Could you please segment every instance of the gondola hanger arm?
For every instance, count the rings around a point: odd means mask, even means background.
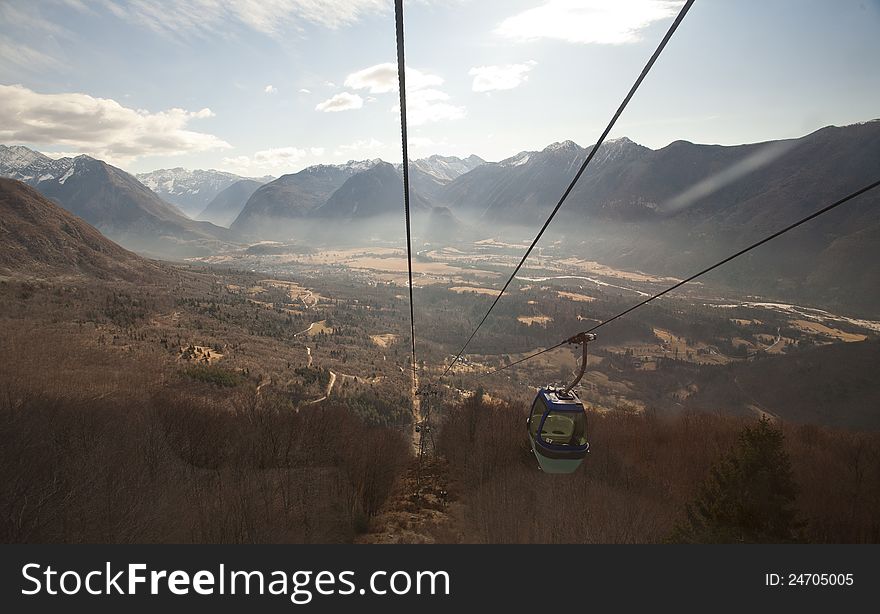
[[[571,390],[580,382],[585,372],[588,360],[588,343],[595,340],[598,336],[594,333],[590,333],[582,332],[567,339],[567,343],[582,345],[582,362],[580,370],[577,376],[572,383],[567,386],[564,392],[565,395],[570,394]]]

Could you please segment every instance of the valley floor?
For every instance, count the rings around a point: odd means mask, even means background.
[[[774,418],[789,438],[800,484],[810,487],[799,503],[812,522],[811,541],[877,541],[877,494],[863,481],[880,467],[876,435],[830,429],[878,430],[878,389],[872,373],[880,356],[877,323],[791,305],[739,299],[702,287],[644,310],[638,317],[609,326],[595,346],[580,392],[593,416],[595,452],[575,483],[586,493],[603,493],[601,506],[554,480],[549,492],[523,445],[521,421],[535,386],[569,378],[578,361],[565,347],[488,379],[477,377],[617,311],[665,281],[593,268],[584,275],[530,273],[518,282],[441,389],[435,453],[418,469],[411,452],[418,410],[411,398],[407,289],[373,269],[327,265],[288,268],[275,263],[251,272],[221,267],[159,265],[153,278],[137,283],[78,276],[44,277],[7,276],[0,281],[0,437],[6,441],[2,500],[16,507],[17,522],[3,525],[5,541],[356,541],[360,542],[657,541],[664,539],[711,464],[734,442],[736,429],[759,413]],[[491,299],[492,280],[462,265],[453,275],[417,286],[415,294],[420,379],[432,383]],[[569,513],[588,508],[591,522],[555,533],[533,520],[557,513],[539,503],[546,496]],[[683,452],[695,415],[703,415],[700,449],[688,452],[689,464],[652,470],[654,460]],[[459,441],[452,438],[476,389],[496,423],[474,414],[474,431]],[[162,523],[166,507],[185,510],[176,529]],[[657,513],[614,518],[613,510],[651,508]],[[508,515],[526,502],[527,527]],[[823,509],[823,496],[837,503]]]

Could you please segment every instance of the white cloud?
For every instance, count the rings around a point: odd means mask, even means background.
[[[307,94],[311,94],[311,92],[310,90],[305,88],[298,89],[299,93]]]
[[[269,174],[278,175],[293,172],[308,165],[313,164],[325,155],[325,148],[321,147],[298,148],[294,147],[280,147],[256,151],[253,155],[242,155],[222,158],[222,169],[244,175],[255,176],[261,174]]]
[[[469,71],[469,75],[474,77],[472,89],[477,92],[484,92],[498,90],[509,90],[517,87],[528,79],[527,73],[537,64],[533,60],[521,64],[495,65],[475,67]]]
[[[397,86],[397,69],[396,64],[388,63],[384,63],[369,67],[351,74],[347,76],[344,82],[345,86],[355,89],[368,89],[370,93],[374,94],[395,91]]]
[[[412,68],[406,67],[406,88],[415,90],[432,87],[437,87],[443,84],[444,80],[440,76],[424,73]]]
[[[613,1],[599,0],[550,0],[541,6],[527,10],[506,19],[494,31],[504,37],[522,41],[531,41],[547,38],[574,43],[617,44],[631,43],[639,40],[641,31],[654,22],[673,17],[684,2],[677,0],[617,0]]]
[[[161,2],[154,0],[100,0],[102,6],[116,17],[151,29],[158,32],[183,37],[192,33],[207,35],[229,35],[233,23],[268,35],[280,37],[302,29],[303,24],[310,23],[329,28],[336,28],[354,23],[366,15],[386,12],[389,4],[386,0],[181,0]],[[95,3],[84,3],[79,0],[66,0],[69,5],[80,10],[93,11]]]
[[[263,91],[267,94],[273,94],[277,93],[278,90],[273,85],[269,84],[270,85],[266,85]]]
[[[462,118],[465,114],[465,108],[448,103],[449,96],[437,88],[445,82],[440,76],[423,72],[407,66],[406,71],[407,107],[407,119],[409,124],[415,126],[430,122]],[[347,75],[344,84],[350,88],[367,90],[371,94],[383,94],[398,91],[397,65],[393,63],[381,63]],[[399,113],[399,104],[392,107],[392,112]]]
[[[410,151],[423,151],[432,154],[437,153],[439,148],[449,149],[449,144],[446,137],[442,138],[439,142],[429,137],[419,136],[411,136],[408,143]]]
[[[439,144],[429,137],[411,136],[409,139],[408,144],[410,148],[424,148],[433,147]]]
[[[344,85],[353,89],[368,89],[370,94],[379,94],[397,91],[398,78],[397,65],[393,63],[382,63],[364,69],[351,74],[346,77]],[[436,87],[443,84],[443,79],[436,75],[428,74],[412,68],[406,67],[406,80],[407,90],[416,90],[431,87]]]
[[[374,137],[359,139],[349,143],[340,145],[335,148],[332,153],[334,159],[338,162],[355,159],[359,160],[380,158],[392,162],[395,156],[400,157],[400,147],[399,143],[393,143],[389,144]]]
[[[224,166],[234,168],[241,172],[264,171],[274,171],[280,169],[289,169],[306,157],[310,152],[305,149],[293,147],[283,147],[257,151],[251,156],[239,156],[222,158]]]
[[[417,126],[432,122],[458,119],[464,117],[466,113],[465,108],[448,103],[449,97],[445,92],[434,89],[425,89],[407,93],[407,123],[412,126]],[[392,108],[394,112],[399,113],[399,104]]]
[[[97,98],[81,93],[41,94],[20,85],[0,85],[0,142],[17,142],[35,145],[68,146],[102,159],[125,163],[140,157],[152,155],[170,155],[230,148],[229,144],[216,136],[186,129],[191,121],[213,117],[213,112],[206,108],[195,112],[174,108],[154,113],[144,110],[125,107],[111,99]]]
[[[315,109],[324,112],[339,112],[349,110],[358,109],[363,106],[363,100],[359,95],[346,92],[341,92],[322,102],[316,105]]]
[[[387,93],[395,90],[397,83],[397,69],[395,64],[389,63],[385,63],[372,66],[350,74],[346,78],[344,82],[345,86],[355,89],[368,89],[370,93]]]

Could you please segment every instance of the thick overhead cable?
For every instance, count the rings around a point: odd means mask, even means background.
[[[404,43],[403,0],[395,0],[395,12],[398,76],[400,104],[401,131],[402,149],[402,163],[407,255],[410,315],[411,331],[411,354],[413,385],[416,386],[417,367],[416,358],[413,295],[412,254],[411,243],[410,202],[410,196],[406,102]]]
[[[693,4],[695,0],[687,0],[656,49],[597,141],[545,222],[518,264],[484,316],[453,360],[446,368],[443,375],[447,374],[459,359],[513,280],[553,219],[571,192],[579,179],[616,123],[618,119],[645,78]]]
[[[750,245],[658,293],[651,296],[615,315],[602,321],[584,332],[591,333],[608,324],[653,301],[713,270],[778,237],[852,200],[865,193],[877,188],[880,184],[880,179],[855,191],[817,211]],[[504,366],[485,373],[480,376],[488,375],[508,368],[550,351],[570,342],[570,338],[553,346],[544,349]]]

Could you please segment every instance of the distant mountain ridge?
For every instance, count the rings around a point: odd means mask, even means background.
[[[508,222],[536,223],[542,211],[545,216],[558,200],[588,154],[588,150],[569,140],[551,144],[540,151],[524,151],[496,163],[485,163],[458,177],[442,188],[437,195],[439,201],[455,210],[487,218],[497,215]],[[589,168],[587,173],[598,173],[609,166],[633,164],[644,158],[651,150],[624,137],[603,142]]]
[[[201,212],[197,215],[196,219],[210,222],[228,228],[238,216],[253,193],[265,183],[259,181],[242,179],[221,190]]]
[[[67,157],[58,159],[51,158],[41,153],[19,145],[8,146],[0,144],[0,176],[6,177],[33,184],[43,180],[56,179],[62,183],[66,180],[65,176],[73,164],[74,158]]]
[[[325,203],[313,211],[314,217],[343,218],[368,218],[385,215],[399,215],[403,210],[404,196],[402,186],[402,177],[392,164],[379,162],[370,169],[356,173],[347,179],[328,199]],[[413,191],[410,195],[410,203],[411,211],[427,211],[432,207],[425,198]]]
[[[19,146],[8,147],[0,145],[0,175],[23,181],[95,227],[108,237],[130,249],[168,258],[175,258],[204,253],[213,246],[218,246],[229,237],[229,231],[206,222],[193,221],[142,184],[133,176],[104,162],[84,155],[54,160],[38,152]]]
[[[654,151],[625,137],[605,141],[578,182],[550,229],[569,251],[619,267],[680,277],[880,177],[880,120],[840,127],[828,126],[800,138],[732,146],[710,145],[676,141]],[[164,238],[169,255],[179,253],[172,246],[229,240],[343,239],[362,230],[349,223],[342,232],[327,220],[359,222],[398,212],[402,196],[400,168],[376,159],[310,167],[261,185],[241,184],[217,204],[228,220],[241,207],[229,230],[187,219],[128,174],[88,157],[54,160],[26,148],[0,146],[0,173],[27,181],[126,246],[138,249],[137,237]],[[591,150],[569,140],[551,144],[539,151],[524,151],[494,163],[476,157],[433,156],[410,162],[411,198],[414,213],[429,212],[425,238],[430,241],[432,228],[444,227],[450,240],[502,232],[506,228],[533,229],[545,219]],[[736,287],[783,296],[819,298],[824,304],[875,313],[880,294],[880,194],[870,193],[719,270],[717,278]],[[399,228],[373,225],[367,235],[379,239]]]
[[[364,171],[381,162],[379,159],[366,161],[352,161],[346,164],[334,165],[315,165],[294,173],[285,175],[258,188],[249,199],[236,219],[230,226],[230,230],[240,236],[279,237],[279,223],[283,226],[302,219],[308,216],[325,203],[332,193],[354,174]]]
[[[619,267],[682,276],[784,226],[880,176],[880,120],[840,127],[827,127],[800,138],[732,146],[704,145],[679,140],[655,151],[624,137],[605,141],[572,192],[551,229],[574,251]],[[557,202],[591,149],[569,140],[551,144],[539,151],[524,151],[493,164],[471,156],[471,168],[464,161],[435,156],[410,163],[411,195],[415,211],[433,211],[425,235],[431,241],[433,227],[455,229],[444,236],[463,238],[502,232],[505,227],[537,228]],[[880,194],[871,193],[818,222],[806,226],[719,270],[716,278],[743,290],[820,300],[826,305],[873,312],[880,297]],[[385,191],[359,174],[385,164],[372,159],[363,165],[320,166],[282,177],[255,192],[232,227],[244,237],[283,240],[300,230],[307,239],[314,222],[326,217],[367,220],[381,212],[393,212],[399,205],[400,173],[393,179],[383,165]],[[263,226],[246,229],[242,221],[259,211]]]
[[[623,138],[605,142],[572,191],[549,230],[569,243],[570,249],[615,266],[677,276],[688,274],[834,201],[880,177],[880,120],[840,127],[828,126],[800,138],[733,146],[703,145],[679,140],[655,151]],[[880,291],[880,194],[875,191],[852,201],[843,208],[798,229],[718,271],[715,278],[749,291],[821,300],[824,304],[876,314]],[[476,226],[497,229],[504,226],[535,227],[546,219],[590,151],[570,141],[550,145],[540,152],[523,152],[497,163],[486,163],[448,183],[436,194],[439,202]]]
[[[464,159],[453,156],[432,155],[426,158],[418,159],[411,162],[411,166],[433,177],[442,182],[449,182],[481,165],[487,162],[477,155],[471,155]]]
[[[327,217],[366,218],[395,211],[398,203],[402,203],[402,189],[400,165],[392,165],[379,159],[373,159],[334,165],[315,165],[298,172],[282,176],[256,190],[229,228],[239,236],[282,239],[310,220]],[[414,208],[429,210],[437,192],[451,180],[485,163],[480,157],[474,155],[464,159],[450,156],[432,156],[411,162],[411,203]],[[343,189],[344,184],[362,174],[366,175]],[[357,189],[369,190],[372,194],[362,197]]]
[[[145,173],[139,173],[135,175],[137,179],[165,200],[175,205],[188,216],[194,219],[203,212],[213,199],[222,191],[238,181],[245,180],[257,181],[262,184],[274,180],[273,176],[255,177],[245,177],[229,172],[214,170],[188,169],[178,167],[170,169],[160,169]]]
[[[142,182],[120,170],[88,157],[53,159],[23,146],[0,146],[0,174],[26,181],[84,218],[109,235],[137,249],[145,249],[137,240],[138,232],[153,234],[152,230],[163,232],[165,228],[151,229],[141,225],[136,229],[127,228],[133,220],[126,218],[128,198],[116,199],[110,208],[106,202],[89,202],[79,190],[68,190],[62,187],[75,171],[84,174],[88,165],[104,166],[114,170],[105,174],[105,179],[131,177],[143,190],[129,184],[132,193],[139,192],[141,208],[165,223],[176,222],[184,227],[183,232],[168,230],[167,235],[183,239],[227,239],[222,230],[187,221],[182,211],[159,196],[192,207],[194,200],[216,191],[214,198],[194,218],[230,227],[235,236],[252,237],[271,236],[287,223],[300,219],[343,216],[344,210],[353,218],[385,214],[397,210],[388,203],[402,199],[401,186],[395,186],[391,174],[396,171],[399,183],[400,165],[391,165],[379,159],[351,160],[346,163],[316,165],[263,184],[262,180],[242,179],[232,173],[182,169],[163,169],[137,175]],[[484,160],[474,155],[464,158],[435,155],[411,162],[411,203],[415,209],[429,210],[438,191],[454,179],[484,164]],[[350,185],[330,202],[335,193],[350,179],[364,173],[368,175]],[[359,190],[373,188],[377,191],[362,198]],[[371,176],[370,172],[380,166],[383,171]],[[194,231],[199,237],[186,236]],[[217,187],[228,183],[225,187],[216,192]]]

